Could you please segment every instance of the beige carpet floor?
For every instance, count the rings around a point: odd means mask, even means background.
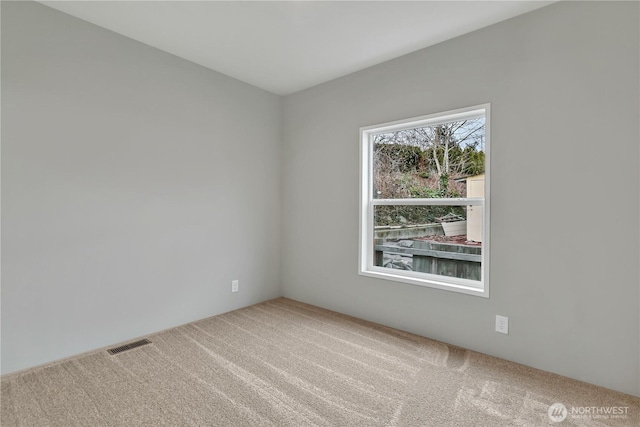
[[[153,343],[115,355],[97,351],[64,361],[2,378],[1,413],[2,426],[283,426],[581,426],[640,426],[640,399],[339,314],[284,298],[280,298],[148,336]],[[569,413],[564,421],[555,424],[548,415],[549,405],[562,402]],[[594,416],[583,412],[588,408],[618,408],[616,418],[604,414],[602,409]],[[583,414],[571,414],[572,408]]]

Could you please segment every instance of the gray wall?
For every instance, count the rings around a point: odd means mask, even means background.
[[[568,3],[556,4],[372,68],[287,97],[284,112],[283,292],[285,296],[624,392],[640,395],[639,372],[640,304],[639,285],[639,62],[638,3]],[[492,103],[491,295],[489,299],[358,276],[358,127],[484,103]],[[510,316],[510,334],[506,336],[494,332],[495,314]]]
[[[114,343],[279,296],[280,177],[279,166],[282,107],[281,98],[35,3],[2,2],[2,370],[3,374]],[[230,294],[232,279],[240,279],[240,293]]]

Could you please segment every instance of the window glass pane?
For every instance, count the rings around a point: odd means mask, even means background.
[[[477,281],[481,281],[481,266],[483,210],[482,206],[395,206],[374,206],[374,265],[378,267],[434,274],[444,276],[462,278]]]
[[[372,135],[373,153],[373,198],[440,198],[481,197],[468,194],[467,178],[483,176],[485,169],[485,117],[466,120],[453,121],[431,126],[408,129],[386,133],[380,133]]]

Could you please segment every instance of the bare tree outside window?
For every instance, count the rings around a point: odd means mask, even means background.
[[[466,184],[463,178],[484,173],[485,164],[484,145],[485,117],[473,119],[449,122],[427,127],[421,127],[374,135],[373,166],[373,197],[386,199],[405,198],[451,198],[466,197]],[[435,217],[453,214],[464,217],[464,209],[445,206],[433,209],[429,218],[416,217],[417,210],[410,206],[385,206],[376,217],[376,225],[391,225],[419,221],[434,221]]]

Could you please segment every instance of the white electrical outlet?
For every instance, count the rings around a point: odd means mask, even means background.
[[[239,288],[239,280],[233,280],[232,283],[231,291],[234,292],[238,292]]]
[[[496,315],[496,323],[495,328],[496,332],[502,333],[504,334],[508,334],[508,317],[503,316],[499,315]]]

